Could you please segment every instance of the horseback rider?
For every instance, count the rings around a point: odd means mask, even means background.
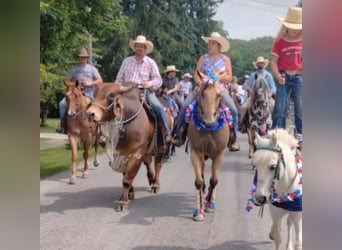
[[[128,57],[123,60],[115,81],[116,83],[124,85],[126,83],[132,82],[137,84],[147,90],[146,95],[150,105],[157,116],[162,122],[164,126],[167,133],[165,138],[165,142],[169,142],[171,139],[171,130],[168,125],[166,116],[163,105],[161,103],[158,99],[154,91],[158,89],[162,84],[162,79],[157,65],[155,61],[147,55],[153,51],[154,47],[152,42],[146,39],[146,37],[142,35],[138,35],[135,40],[130,39],[129,44],[130,48],[134,51],[134,55]]]
[[[76,66],[71,69],[67,77],[67,79],[74,82],[78,81],[85,94],[92,100],[94,99],[94,95],[96,90],[96,86],[97,86],[103,83],[103,81],[97,69],[93,66],[87,63],[89,56],[85,48],[81,48],[77,56],[78,56],[79,65]],[[60,119],[60,123],[56,129],[56,132],[64,134],[67,134],[66,120],[67,112],[67,105],[65,97],[59,102]]]
[[[246,88],[247,93],[249,97],[248,98],[245,103],[241,106],[240,115],[240,126],[239,126],[241,129],[241,124],[244,123],[244,119],[248,109],[249,109],[252,104],[251,101],[252,101],[250,96],[251,94],[251,90],[253,87],[254,83],[258,78],[262,77],[266,80],[267,84],[267,91],[269,99],[269,103],[271,107],[272,112],[274,108],[274,99],[272,98],[276,93],[276,89],[274,80],[272,74],[268,71],[266,69],[267,65],[268,67],[269,60],[261,56],[260,56],[256,59],[257,60],[252,62],[253,65],[257,70],[251,74],[247,81]]]
[[[221,84],[222,88],[221,95],[224,102],[229,108],[233,114],[234,122],[234,141],[230,147],[230,151],[239,151],[240,147],[237,140],[238,116],[238,112],[233,100],[230,96],[226,87],[228,82],[230,82],[232,78],[232,69],[231,62],[229,57],[223,54],[229,50],[230,46],[229,41],[218,33],[214,32],[208,37],[201,37],[208,45],[208,53],[200,57],[197,63],[194,79],[197,85],[200,86],[204,83],[203,81],[197,73],[197,71],[202,72],[207,75],[213,73],[220,75],[219,80]],[[185,124],[185,117],[186,109],[189,105],[197,96],[199,92],[198,88],[195,88],[182,105],[177,126],[175,130],[175,136],[172,140],[171,143],[176,146],[181,146],[184,142],[181,137],[181,130]]]

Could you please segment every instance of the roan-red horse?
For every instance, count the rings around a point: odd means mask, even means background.
[[[129,200],[134,198],[134,193],[133,182],[143,161],[147,168],[147,176],[152,192],[157,193],[160,187],[160,173],[163,162],[163,158],[166,152],[166,146],[159,131],[166,132],[162,129],[157,129],[155,120],[145,103],[145,95],[138,88],[136,84],[132,83],[123,86],[114,83],[112,84],[104,84],[99,90],[94,102],[88,107],[87,112],[88,118],[95,121],[101,125],[101,129],[107,138],[106,147],[110,160],[109,164],[115,171],[123,173],[123,190],[115,211],[122,211],[128,208]],[[167,111],[167,116],[170,128],[172,121],[171,114]]]

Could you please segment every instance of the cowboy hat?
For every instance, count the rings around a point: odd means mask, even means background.
[[[209,41],[214,41],[220,44],[221,46],[220,52],[223,53],[228,51],[230,47],[230,44],[228,40],[220,35],[218,32],[212,32],[212,34],[208,37],[203,36],[201,37],[208,45]]]
[[[269,60],[264,58],[265,57],[259,56],[256,61],[252,62],[253,65],[256,69],[257,67],[256,63],[257,64],[259,63],[263,63],[265,64],[264,68],[266,68],[268,66],[269,62]]]
[[[178,72],[180,70],[177,70],[175,65],[168,65],[164,71],[164,73],[173,72],[171,71],[175,72]]]
[[[85,48],[81,48],[78,54],[76,55],[79,57],[89,57],[87,50]]]
[[[143,44],[146,46],[146,54],[148,54],[152,52],[153,51],[153,47],[154,47],[152,42],[146,39],[146,37],[142,35],[138,35],[136,38],[136,40],[130,39],[129,44],[130,48],[135,52],[135,50],[134,46],[136,43]]]
[[[287,28],[297,30],[302,30],[302,8],[298,7],[292,7],[288,10],[286,18],[278,17],[276,18]]]
[[[192,75],[189,73],[185,73],[182,77],[183,80],[185,77],[192,78]]]

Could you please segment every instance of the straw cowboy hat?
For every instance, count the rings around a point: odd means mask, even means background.
[[[203,37],[201,37],[208,45],[209,41],[214,41],[220,44],[221,46],[220,52],[223,53],[228,51],[230,47],[230,44],[228,40],[220,35],[218,32],[212,32],[212,34],[208,37],[201,36]]]
[[[180,70],[177,70],[175,65],[168,65],[164,71],[164,73],[173,72],[177,72]]]
[[[255,68],[257,68],[257,65],[255,65],[259,63],[263,63],[265,64],[264,68],[266,68],[268,66],[269,62],[269,60],[264,58],[265,57],[259,56],[256,61],[253,61],[252,63]]]
[[[138,35],[136,38],[136,40],[130,39],[129,44],[130,48],[135,52],[135,50],[134,46],[136,43],[143,44],[146,46],[146,54],[148,54],[152,52],[154,47],[152,42],[146,39],[146,37],[142,35]]]
[[[302,30],[302,8],[298,7],[290,7],[285,18],[279,17],[277,17],[280,22],[287,28],[297,30]]]
[[[189,73],[185,73],[182,77],[183,80],[185,77],[192,78],[192,75]]]
[[[76,55],[79,57],[89,57],[87,50],[85,48],[81,48],[78,54]]]

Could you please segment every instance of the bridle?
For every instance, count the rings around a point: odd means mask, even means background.
[[[143,107],[144,101],[145,103],[145,98],[147,90],[145,88],[144,90],[141,99],[140,105],[137,111],[130,117],[125,120],[124,121],[122,116],[120,119],[117,119],[117,117],[114,117],[113,120],[106,122],[95,121],[96,123],[100,123],[106,125],[123,125],[133,120],[138,116],[141,111]],[[91,104],[98,107],[104,111],[106,113],[114,107],[115,102],[114,100],[106,107],[98,103],[94,102]]]
[[[79,108],[76,110],[75,108],[75,111],[76,113],[69,117],[75,119],[76,119],[79,114],[83,111],[81,104],[82,97],[83,98],[87,98],[91,99],[87,96],[82,94],[84,93],[83,92],[75,94],[74,91],[70,91],[72,92],[70,93],[67,92],[65,95],[66,97],[70,95],[70,94],[74,94],[75,96],[76,101],[77,99],[77,103],[75,103],[75,106]],[[68,109],[70,108],[69,106],[70,104],[68,105]],[[66,99],[67,101],[67,98]]]

